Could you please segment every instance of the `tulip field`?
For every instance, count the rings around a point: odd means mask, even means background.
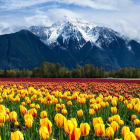
[[[42,79],[38,80],[37,79],[31,80],[21,79],[23,80],[5,79],[0,79],[0,139],[3,140],[135,140],[140,139],[140,81],[136,80],[118,80],[113,81],[109,80],[97,80],[89,79],[68,80],[55,79],[46,81]]]

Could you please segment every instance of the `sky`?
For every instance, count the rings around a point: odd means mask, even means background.
[[[68,16],[70,18],[79,18],[92,22],[97,25],[111,28],[132,39],[136,39],[140,41],[140,0],[0,0],[0,35],[5,34],[16,32],[22,29],[27,29],[31,26],[50,26],[55,22],[59,20],[63,19],[64,16]]]

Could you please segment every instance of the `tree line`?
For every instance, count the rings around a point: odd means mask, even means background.
[[[20,70],[18,69],[14,69],[4,70],[0,69],[0,77],[11,78],[25,77],[46,78],[140,78],[140,69],[131,67],[127,68],[122,68],[118,70],[105,71],[105,68],[103,67],[99,67],[101,68],[96,67],[92,64],[87,64],[84,66],[77,65],[76,69],[70,70],[67,68],[58,63],[55,64],[47,62],[43,62],[40,67],[37,67],[35,68],[31,71],[27,69]]]

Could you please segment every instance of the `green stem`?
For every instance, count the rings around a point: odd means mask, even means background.
[[[61,128],[59,128],[59,140],[61,140]]]
[[[6,126],[2,129],[4,129],[4,135],[3,140],[6,140]]]
[[[84,140],[86,140],[86,136],[84,136]]]
[[[63,129],[61,127],[61,140],[63,140]]]

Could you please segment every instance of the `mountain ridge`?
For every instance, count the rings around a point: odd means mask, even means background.
[[[41,27],[33,26],[28,30],[22,30],[18,32],[10,34],[0,36],[0,67],[6,69],[11,67],[14,68],[27,68],[32,69],[39,66],[43,61],[46,61],[54,63],[59,63],[63,66],[67,67],[70,69],[76,68],[77,65],[93,64],[99,67],[103,66],[107,70],[111,70],[118,69],[124,67],[131,67],[140,68],[140,45],[137,41],[133,40],[129,40],[128,38],[121,35],[117,32],[109,28],[104,27],[100,27],[92,23],[79,19],[64,19],[64,20],[56,22],[50,27]]]

